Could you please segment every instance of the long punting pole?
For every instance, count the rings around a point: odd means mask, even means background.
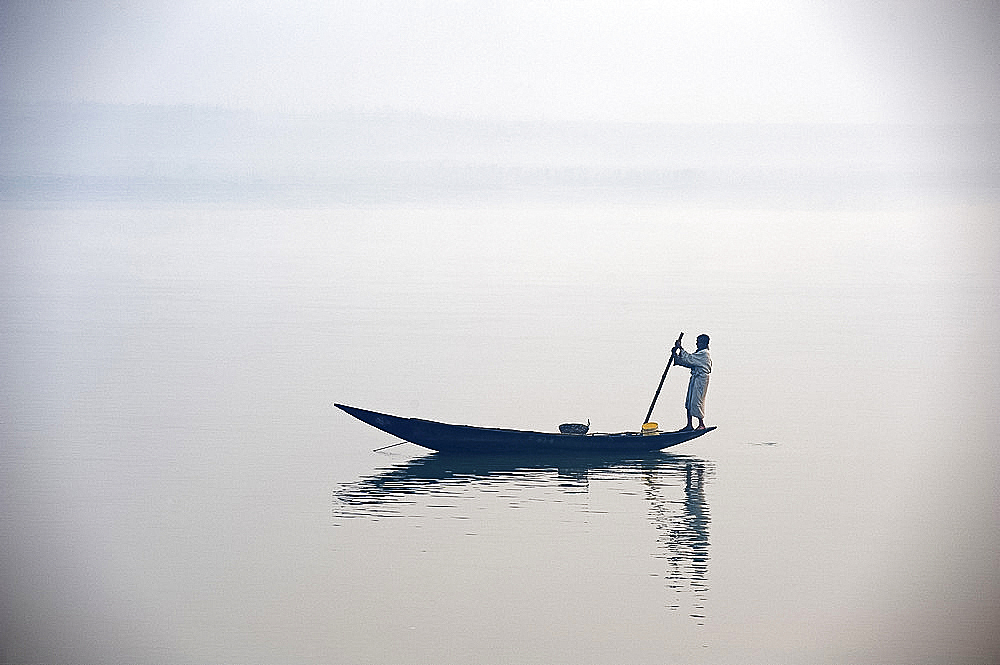
[[[674,360],[674,349],[680,348],[682,338],[684,333],[682,331],[679,335],[671,352],[670,357],[661,378],[643,423],[647,423],[650,422],[650,418],[668,372]]]

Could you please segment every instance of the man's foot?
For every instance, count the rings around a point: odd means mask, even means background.
[[[706,429],[706,426],[704,424],[700,424],[695,428],[693,429],[698,430],[702,430]]]
[[[688,431],[693,431],[694,428],[689,424],[683,428],[677,431],[685,432]]]

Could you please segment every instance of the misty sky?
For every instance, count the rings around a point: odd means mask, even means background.
[[[0,95],[18,101],[59,100],[154,104],[195,104],[252,109],[414,111],[458,117],[694,122],[909,122],[999,119],[1000,55],[997,45],[1000,3],[909,0],[889,2],[879,0],[776,2],[633,0],[544,1],[378,0],[255,2],[251,0],[119,2],[16,0],[0,4]]]

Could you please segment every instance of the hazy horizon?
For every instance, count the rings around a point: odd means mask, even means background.
[[[1000,161],[992,147],[1000,136],[1000,126],[958,123],[946,126],[810,124],[709,124],[461,120],[412,113],[378,114],[355,112],[292,113],[223,110],[213,107],[0,102],[0,199],[9,203],[61,200],[102,201],[235,201],[278,202],[288,205],[446,199],[505,196],[525,200],[623,195],[636,201],[767,195],[774,203],[816,196],[849,200],[890,194],[909,196],[915,187],[930,195],[956,186],[978,198],[997,185]]]
[[[991,27],[1000,24],[998,3],[898,2],[719,2],[706,4],[627,2],[506,3],[347,1],[330,4],[298,0],[287,2],[155,2],[134,6],[100,2],[9,2],[0,7],[0,125],[0,195],[7,202],[83,198],[102,200],[278,200],[281,204],[396,201],[493,196],[574,198],[600,189],[602,194],[677,199],[746,191],[810,190],[809,196],[877,197],[882,190],[960,188],[981,192],[996,187],[1000,138],[1000,68]]]

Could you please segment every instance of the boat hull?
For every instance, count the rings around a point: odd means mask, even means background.
[[[661,450],[699,437],[715,429],[711,426],[706,429],[646,434],[636,432],[579,434],[569,433],[551,433],[449,424],[415,418],[404,418],[335,403],[337,408],[374,427],[406,441],[435,451],[448,452],[496,453],[515,452],[558,451],[644,452]]]

